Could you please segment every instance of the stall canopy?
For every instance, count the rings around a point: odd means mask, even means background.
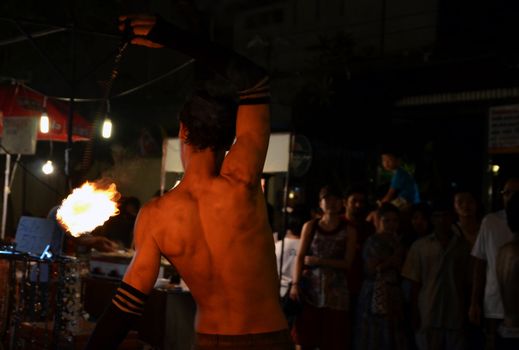
[[[21,154],[34,154],[36,149],[36,141],[55,141],[68,142],[68,121],[69,105],[63,102],[50,99],[27,88],[21,84],[10,84],[8,85],[0,85],[0,134],[2,138],[0,153],[6,153],[2,214],[0,238],[4,238],[5,234],[7,211],[7,201],[12,180],[11,175],[11,153],[19,154],[18,159]],[[72,126],[73,124],[72,141],[87,141],[91,133],[91,124],[78,114],[74,112]],[[39,118],[45,110],[49,118],[49,133],[41,133],[37,127]],[[16,164],[13,170],[13,176],[16,169]]]
[[[44,108],[44,104],[45,96],[32,91],[20,84],[11,84],[7,85],[0,85],[0,117],[0,135],[3,135],[3,129],[4,119],[9,118],[26,117],[39,118],[45,109],[50,120],[50,125],[49,132],[45,134],[38,131],[37,136],[37,140],[44,141],[56,141],[67,142],[67,125],[69,109],[69,104],[64,102],[47,98],[45,102],[46,107]],[[85,141],[89,139],[91,132],[91,124],[84,118],[77,113],[73,114],[73,124],[72,141]]]

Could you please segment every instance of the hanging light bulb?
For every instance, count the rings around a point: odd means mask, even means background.
[[[108,139],[111,137],[112,129],[112,123],[109,117],[110,111],[110,104],[109,100],[106,101],[107,107],[107,112],[105,118],[103,122],[102,131],[102,136],[103,138]]]
[[[43,112],[40,118],[40,132],[45,134],[49,132],[50,123],[49,118],[46,112]]]
[[[51,160],[47,160],[47,161],[42,167],[42,172],[47,175],[53,174],[54,168],[53,164]]]
[[[43,111],[40,118],[40,132],[45,134],[49,132],[50,126],[50,121],[48,116],[46,112],[46,102],[47,98],[45,95],[43,102]]]
[[[111,137],[112,129],[112,124],[111,120],[107,116],[104,121],[103,123],[102,130],[102,137],[106,139],[107,139]]]

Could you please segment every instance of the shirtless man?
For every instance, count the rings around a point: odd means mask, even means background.
[[[135,255],[111,304],[97,325],[88,345],[90,349],[115,348],[124,338],[132,324],[141,315],[146,297],[152,290],[159,270],[161,254],[172,262],[188,285],[197,305],[195,349],[291,349],[287,324],[279,303],[279,280],[277,276],[273,237],[268,222],[266,206],[260,183],[260,177],[267,152],[269,133],[268,77],[264,71],[245,58],[177,28],[159,17],[143,16],[122,17],[121,30],[130,22],[134,36],[132,43],[154,48],[167,46],[187,54],[230,81],[238,90],[240,101],[237,112],[229,111],[206,93],[195,94],[186,104],[180,114],[181,157],[185,172],[181,183],[171,191],[145,205],[139,213],[135,228]],[[225,151],[230,147],[230,152],[224,157]]]
[[[519,192],[515,192],[511,197],[506,208],[507,220],[508,225],[514,236],[513,240],[500,248],[497,255],[496,268],[497,278],[504,309],[504,320],[498,330],[497,349],[519,349],[519,303],[517,297],[519,294]]]

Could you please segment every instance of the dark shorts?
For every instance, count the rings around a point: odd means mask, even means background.
[[[288,330],[284,330],[280,331],[254,334],[234,335],[221,335],[197,333],[193,350],[208,350],[215,349],[238,350],[242,349],[255,350],[263,350],[267,349],[274,350],[293,350],[294,348]]]
[[[318,347],[322,349],[341,349],[339,350],[347,349],[350,345],[350,325],[349,312],[340,310],[336,310],[328,308],[318,308],[305,302],[302,312],[296,316],[295,324],[292,330],[293,339],[297,345],[301,345],[305,347]]]

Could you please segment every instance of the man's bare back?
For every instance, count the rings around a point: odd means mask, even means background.
[[[217,177],[197,179],[197,187],[205,189],[200,192],[191,189],[184,179],[181,185],[150,204],[141,212],[139,220],[152,221],[154,225],[147,225],[144,239],[154,240],[159,250],[172,262],[188,285],[198,305],[196,330],[201,333],[218,334],[241,334],[267,332],[286,328],[286,322],[277,302],[278,284],[272,234],[268,224],[266,208],[263,195],[259,188],[251,190]]]
[[[137,15],[120,17],[122,30],[129,25],[135,35],[131,43],[156,48],[166,46],[190,55],[229,81],[237,88],[238,106],[203,90],[194,92],[186,102],[179,114],[180,127],[179,134],[181,159],[185,172],[180,184],[165,195],[144,206],[137,218],[134,231],[135,254],[106,313],[99,321],[89,341],[89,349],[115,347],[143,313],[145,302],[154,286],[160,266],[162,254],[173,263],[189,287],[197,305],[195,349],[211,349],[218,344],[219,336],[235,343],[230,348],[253,348],[286,349],[291,347],[286,321],[281,309],[278,293],[279,284],[276,268],[273,237],[267,218],[265,199],[261,190],[260,179],[267,151],[270,132],[269,79],[264,70],[233,52],[207,42],[155,16]],[[108,341],[103,340],[106,334],[111,334]]]

